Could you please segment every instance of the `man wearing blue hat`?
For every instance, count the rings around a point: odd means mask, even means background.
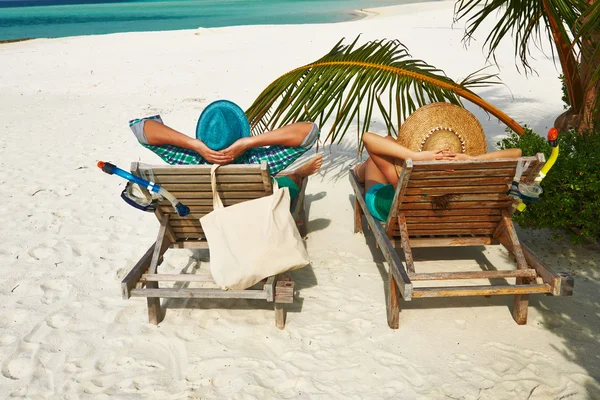
[[[130,127],[141,144],[158,155],[168,164],[258,164],[262,161],[267,161],[271,175],[276,175],[296,160],[313,146],[320,133],[317,125],[310,122],[294,123],[260,135],[251,136],[249,122],[243,110],[233,102],[226,100],[218,100],[208,105],[201,114],[196,127],[196,138],[192,138],[163,124],[162,119],[158,115],[141,119],[136,119],[129,122]],[[297,186],[303,177],[317,173],[323,160],[318,154],[310,161],[287,176]],[[292,197],[297,193],[297,189],[291,185],[290,190]],[[289,186],[286,181],[278,180],[281,186]]]

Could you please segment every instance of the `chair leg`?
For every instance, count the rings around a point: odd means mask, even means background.
[[[282,330],[284,329],[285,325],[285,319],[286,315],[284,305],[281,303],[275,303],[274,307],[275,313],[275,317],[276,327]]]
[[[513,308],[512,312],[513,318],[517,324],[521,325],[525,325],[527,323],[528,305],[529,295],[525,294],[515,295]],[[523,284],[524,278],[517,278],[516,283],[518,285]]]
[[[299,232],[302,238],[305,238],[307,235],[307,222],[305,205],[303,204],[302,203],[302,208],[300,212],[300,218],[297,224]]]
[[[148,314],[149,322],[157,326],[163,319],[164,315],[161,308],[160,302],[160,298],[154,297],[148,297],[147,300],[148,310]],[[153,288],[158,289],[158,282],[148,282],[146,285],[147,288]]]
[[[358,200],[356,198],[355,200],[354,208],[355,214],[354,229],[354,233],[363,232],[362,221],[362,215],[363,213],[360,205]]]
[[[391,329],[399,329],[399,315],[400,311],[399,302],[399,291],[395,280],[390,270],[388,274],[388,278],[387,313],[388,324]]]

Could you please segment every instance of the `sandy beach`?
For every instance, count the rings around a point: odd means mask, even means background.
[[[30,40],[0,45],[0,192],[3,204],[0,208],[0,397],[31,399],[343,399],[600,399],[600,250],[591,246],[577,247],[549,232],[518,230],[519,237],[556,271],[567,271],[575,277],[574,297],[531,296],[527,326],[517,326],[511,317],[512,297],[423,299],[401,304],[400,330],[387,328],[383,278],[387,267],[372,235],[353,234],[353,196],[347,172],[358,161],[355,129],[351,128],[340,146],[322,146],[325,166],[308,184],[308,249],[312,265],[291,273],[298,291],[284,330],[275,328],[272,308],[265,303],[242,301],[163,300],[167,315],[159,327],[148,323],[145,299],[122,300],[119,283],[155,239],[158,225],[155,215],[134,210],[118,197],[125,183],[96,169],[97,160],[110,161],[125,169],[133,160],[162,165],[160,158],[138,144],[127,125],[129,119],[160,113],[167,124],[192,136],[201,110],[214,99],[232,99],[246,110],[261,90],[283,73],[321,57],[343,36],[349,42],[361,33],[361,40],[400,39],[414,56],[440,68],[457,81],[485,65],[482,34],[466,49],[462,42],[463,24],[452,25],[453,2],[435,2],[374,9],[366,19],[336,24],[252,26]],[[505,42],[498,54],[502,84],[476,92],[516,120],[543,135],[563,109],[558,66],[553,62],[549,45],[533,54],[537,74],[527,77],[516,71],[512,42]],[[491,264],[499,268],[513,268],[513,261],[501,247],[415,250],[417,269],[434,272],[448,268],[471,270]],[[160,269],[174,273],[209,268],[204,254],[187,250],[169,250]],[[490,151],[505,134],[505,126],[470,103],[465,105],[482,121]],[[377,131],[385,126],[376,116],[370,129]]]

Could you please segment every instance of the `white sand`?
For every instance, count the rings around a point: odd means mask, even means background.
[[[381,15],[349,23],[316,25],[235,27],[209,30],[119,34],[22,42],[0,45],[0,194],[3,201],[0,210],[0,397],[33,398],[253,399],[283,398],[522,399],[600,399],[599,293],[598,250],[575,247],[544,232],[520,232],[520,236],[554,269],[570,271],[576,278],[576,296],[564,298],[532,296],[527,326],[516,326],[511,316],[512,297],[416,300],[402,305],[400,330],[387,328],[384,295],[385,264],[370,235],[352,234],[351,191],[346,171],[356,160],[352,129],[342,147],[326,148],[324,170],[309,183],[309,251],[313,265],[293,273],[299,296],[283,331],[274,328],[274,315],[264,302],[167,301],[166,319],[157,327],[148,324],[144,299],[121,300],[119,283],[155,238],[158,225],[155,217],[132,209],[117,197],[125,182],[103,174],[94,166],[98,160],[109,160],[126,169],[134,159],[156,164],[160,159],[138,144],[126,125],[129,119],[159,112],[171,126],[191,134],[200,111],[211,101],[221,98],[233,99],[245,109],[267,84],[290,69],[317,59],[345,35],[348,41],[362,32],[362,39],[399,38],[415,56],[443,69],[456,80],[483,66],[482,34],[468,51],[461,45],[462,27],[451,27],[453,2],[401,6],[377,11]],[[512,91],[500,85],[478,93],[516,119],[544,133],[561,110],[559,72],[549,57],[535,51],[537,75],[528,79],[516,72],[510,42],[500,50],[501,78]],[[438,261],[418,262],[417,269],[435,270],[493,264],[499,268],[510,268],[513,262],[500,248],[415,250],[417,261],[428,257]],[[168,251],[162,271],[190,271],[197,264],[190,250]],[[474,107],[469,107],[483,121],[491,149],[505,128]],[[375,119],[373,130],[382,128],[381,120]]]

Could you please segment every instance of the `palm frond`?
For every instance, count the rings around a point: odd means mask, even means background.
[[[376,105],[382,115],[389,134],[396,135],[398,127],[404,119],[419,107],[432,102],[444,101],[462,105],[461,98],[471,101],[497,117],[520,135],[524,128],[474,93],[469,89],[499,83],[496,75],[475,73],[470,75],[460,83],[453,81],[440,70],[421,60],[411,58],[406,47],[397,40],[381,40],[369,42],[358,46],[358,36],[350,45],[343,45],[341,40],[323,57],[314,62],[288,72],[269,85],[257,98],[246,112],[254,134],[300,120],[325,121],[333,117],[332,127],[326,138],[332,142],[341,140],[352,121],[356,120],[359,127],[359,135],[369,130],[373,110]]]
[[[455,22],[467,18],[464,40],[468,43],[471,39],[474,33],[490,15],[499,15],[497,22],[487,37],[484,44],[487,49],[488,57],[495,58],[494,53],[502,41],[507,37],[514,41],[515,55],[519,57],[526,73],[531,72],[532,68],[529,62],[530,58],[530,45],[540,46],[543,34],[553,41],[552,31],[548,28],[551,20],[558,21],[557,27],[559,36],[567,39],[572,36],[571,32],[578,22],[582,12],[588,7],[584,0],[458,0],[455,5]]]

